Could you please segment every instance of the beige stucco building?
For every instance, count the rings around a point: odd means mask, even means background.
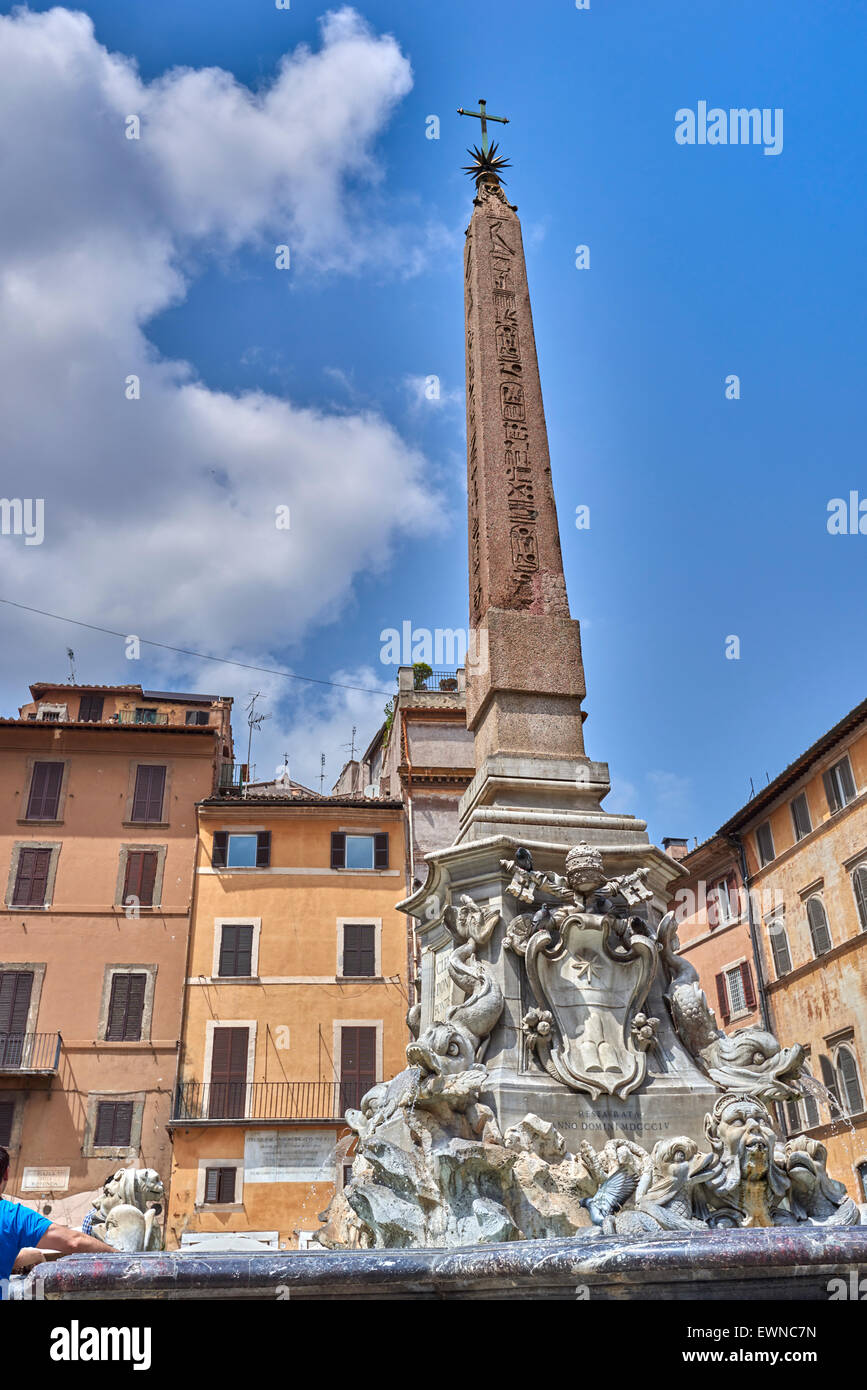
[[[169,1115],[177,1062],[196,838],[196,804],[214,790],[232,755],[229,699],[142,690],[141,686],[103,687],[43,684],[31,686],[32,697],[15,718],[0,719],[0,858],[4,895],[0,911],[0,1141],[11,1149],[10,1194],[51,1207],[57,1219],[78,1221],[112,1165],[154,1166],[167,1180],[170,1164]]]

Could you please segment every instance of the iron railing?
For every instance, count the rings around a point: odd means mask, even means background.
[[[432,671],[429,676],[423,677],[419,673],[415,673],[413,689],[417,690],[434,691],[458,691],[458,677],[454,671]]]
[[[149,709],[133,710],[120,710],[117,714],[117,722],[123,724],[154,725],[165,725],[169,723],[169,712]]]
[[[60,1033],[0,1033],[0,1073],[18,1072],[22,1071],[54,1073],[58,1070],[62,1039]]]
[[[348,1109],[358,1108],[361,1098],[376,1083],[373,1078],[363,1080],[329,1081],[230,1082],[184,1082],[177,1087],[174,1098],[173,1117],[176,1122],[274,1120],[292,1121],[341,1119]]]
[[[224,762],[220,765],[218,788],[220,792],[229,793],[242,790],[250,780],[248,765],[234,762]]]

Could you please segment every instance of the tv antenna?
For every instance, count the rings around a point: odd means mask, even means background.
[[[68,647],[66,650],[70,665],[70,669],[69,684],[74,685],[76,684],[76,677],[74,661],[75,659],[75,655],[73,649]]]
[[[320,795],[323,794],[325,775],[326,756],[323,751],[320,756]]]
[[[255,714],[255,707],[256,701],[261,698],[261,692],[251,693],[250,703],[247,707],[248,739],[247,770],[247,781],[251,781],[251,762],[252,740],[254,729],[259,729],[264,721],[272,716],[268,714]]]

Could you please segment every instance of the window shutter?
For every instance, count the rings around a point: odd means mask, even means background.
[[[97,1109],[97,1117],[95,1131],[95,1146],[100,1147],[110,1146],[112,1142],[113,1124],[113,1106],[106,1103],[99,1103]]]
[[[141,906],[152,906],[153,902],[158,858],[157,851],[128,851],[123,895],[124,901],[130,896],[137,897]]]
[[[114,1105],[113,1128],[113,1145],[124,1146],[130,1143],[132,1126],[133,1102],[121,1102]]]
[[[10,1034],[19,1035],[26,1032],[33,982],[33,972],[3,971],[0,975],[0,1034]]]
[[[355,925],[344,925],[343,975],[347,977],[373,976],[375,972],[375,926],[367,924]]]
[[[157,822],[162,821],[166,767],[157,765],[141,765],[137,768],[131,820]]]
[[[860,923],[862,931],[867,931],[867,866],[861,865],[855,871],[853,878],[853,886]]]
[[[122,973],[117,973],[112,978],[106,1034],[106,1041],[124,1041],[129,989],[129,976]]]
[[[7,1148],[11,1141],[15,1102],[9,1100],[2,1100],[0,1103],[0,1144]]]
[[[843,791],[847,804],[855,797],[856,793],[855,785],[850,763],[848,756],[846,756],[838,764]]]
[[[235,1192],[236,1168],[222,1168],[220,1171],[219,1194],[219,1200],[227,1204],[235,1201]]]
[[[718,999],[718,1003],[722,1020],[723,1026],[727,1025],[730,1020],[730,1012],[727,986],[725,976],[723,972],[716,975],[716,979]]]
[[[235,973],[239,976],[249,976],[252,972],[252,956],[253,926],[240,926],[236,928],[237,934]]]
[[[823,774],[823,781],[830,811],[833,813],[841,809],[841,804],[836,781],[830,769]]]
[[[225,867],[227,858],[228,832],[222,831],[214,832],[212,854],[212,867]]]
[[[837,1067],[839,1079],[839,1089],[844,1099],[849,1113],[853,1115],[858,1114],[863,1110],[863,1099],[855,1059],[849,1047],[844,1046],[839,1049],[837,1063]]]
[[[807,903],[807,911],[814,951],[817,956],[824,954],[831,949],[832,943],[826,915],[823,904],[817,896],[809,899]]]
[[[79,722],[98,722],[102,720],[104,703],[104,697],[91,695],[81,697],[79,708]]]
[[[389,866],[389,838],[388,833],[377,833],[374,837],[374,869],[387,869]]]
[[[267,831],[257,833],[256,867],[266,867],[270,865],[271,843],[271,831]]]
[[[205,1195],[205,1201],[208,1203],[214,1203],[218,1202],[219,1198],[220,1176],[221,1170],[217,1168],[210,1168],[206,1170]]]
[[[746,961],[741,964],[740,969],[744,992],[746,1007],[750,1009],[754,1009],[756,1005],[756,995],[753,982],[752,971],[749,962]]]
[[[100,1102],[97,1107],[94,1144],[98,1147],[127,1147],[131,1139],[133,1108],[133,1102]]]
[[[332,832],[331,837],[331,865],[332,869],[340,869],[345,868],[346,854],[346,837],[345,833],[339,832]]]
[[[839,1091],[835,1072],[828,1057],[823,1053],[819,1059],[821,1076],[823,1084],[833,1097],[838,1110],[841,1110]],[[833,1106],[830,1111],[831,1119],[836,1118]]]
[[[13,897],[13,906],[30,906],[45,905],[49,870],[51,859],[51,849],[22,849],[20,853]]]
[[[57,818],[64,764],[59,762],[35,762],[33,770],[27,813],[27,819],[53,820]]]

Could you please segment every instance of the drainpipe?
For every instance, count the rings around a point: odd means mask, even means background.
[[[741,836],[735,832],[726,837],[729,844],[737,851],[742,879],[747,892],[748,922],[755,967],[757,993],[762,1024],[766,1031],[772,1032],[759,943],[758,928],[755,919],[745,849]]]
[[[407,768],[407,804],[409,851],[409,880],[407,886],[410,896],[414,890],[414,831],[412,805],[412,767],[409,753],[405,719],[400,719],[402,741]],[[417,927],[417,919],[411,915],[410,948],[410,956],[408,982],[408,995],[411,1004],[415,1002],[415,983],[418,954]],[[396,708],[395,717],[399,713]]]

